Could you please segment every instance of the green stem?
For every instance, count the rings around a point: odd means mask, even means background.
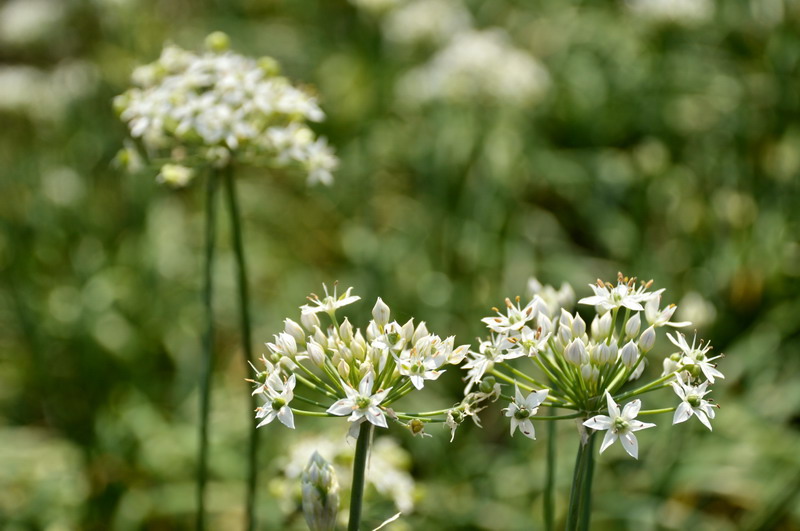
[[[361,423],[356,446],[353,468],[353,474],[350,505],[350,513],[348,525],[348,531],[359,531],[366,474],[366,467],[373,430],[373,425],[366,420]]]
[[[551,531],[554,529],[554,492],[556,460],[556,444],[557,424],[554,422],[549,424],[547,434],[547,449],[546,478],[543,501],[544,505],[544,511],[545,531]],[[551,408],[551,412],[554,412],[554,408]]]
[[[591,498],[591,483],[594,463],[593,448],[594,432],[588,436],[585,443],[581,441],[577,454],[569,505],[566,527],[566,531],[574,531],[588,528]]]
[[[227,200],[232,226],[234,248],[236,260],[239,302],[242,349],[245,372],[249,370],[253,358],[252,349],[252,340],[250,310],[247,273],[242,232],[241,216],[238,203],[233,172],[233,167],[230,163],[225,169],[224,176]],[[252,418],[252,412],[257,405],[255,397],[250,394],[250,403],[248,407],[248,418],[250,428],[248,454],[248,473],[246,489],[246,530],[251,531],[255,528],[255,508],[256,490],[258,469],[257,460],[258,434],[257,425]]]
[[[206,326],[200,386],[200,438],[197,477],[197,507],[196,528],[201,531],[205,529],[205,494],[207,479],[208,445],[208,432],[211,390],[211,378],[213,367],[214,325],[213,314],[213,268],[216,231],[216,208],[217,174],[212,171],[207,175],[205,215],[206,219],[205,236],[205,254],[203,303],[205,308]]]

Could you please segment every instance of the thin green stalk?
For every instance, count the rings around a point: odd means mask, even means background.
[[[206,220],[205,235],[205,252],[203,302],[205,310],[206,326],[200,385],[200,437],[197,477],[197,507],[196,528],[201,531],[205,529],[205,494],[207,479],[208,441],[208,431],[211,389],[211,378],[213,367],[214,325],[213,314],[213,268],[216,233],[216,207],[217,177],[216,172],[212,171],[207,175],[205,216]]]
[[[593,469],[594,465],[593,446],[594,433],[591,433],[585,442],[581,441],[577,454],[569,505],[566,527],[566,531],[573,531],[587,529],[589,522],[591,498],[591,482],[593,478]]]
[[[583,489],[581,511],[581,517],[579,529],[582,531],[588,531],[591,515],[591,510],[592,488],[595,461],[594,452],[595,439],[596,432],[592,432],[587,443],[587,458],[585,469],[585,476],[582,487]]]
[[[233,167],[230,163],[225,169],[224,175],[227,200],[231,221],[237,273],[242,348],[245,372],[249,371],[253,357],[252,350],[252,340],[250,310],[247,273],[242,232],[241,214],[239,209],[233,173]],[[248,454],[248,473],[246,489],[246,530],[251,531],[255,528],[255,504],[258,467],[257,462],[258,432],[257,425],[252,418],[252,411],[257,407],[256,398],[248,393],[250,403],[248,407],[248,419],[250,428]]]
[[[553,422],[549,424],[547,434],[547,450],[546,473],[546,478],[543,501],[544,505],[544,519],[546,531],[553,531],[554,527],[554,499],[556,456],[556,445],[557,423]],[[555,408],[550,407],[550,410],[553,414]]]
[[[353,468],[353,474],[350,505],[350,512],[348,526],[348,531],[359,531],[366,474],[366,468],[371,440],[373,432],[373,425],[366,420],[361,423],[356,446]]]

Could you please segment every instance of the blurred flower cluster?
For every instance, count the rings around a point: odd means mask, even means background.
[[[351,425],[350,434],[356,438],[361,423],[366,421],[383,428],[388,427],[387,418],[407,427],[415,435],[424,435],[425,424],[432,421],[445,422],[453,430],[465,418],[474,414],[477,404],[487,396],[481,393],[470,394],[456,407],[420,413],[397,413],[388,406],[414,390],[422,390],[426,381],[435,380],[445,371],[444,367],[461,363],[467,353],[468,345],[454,346],[454,335],[443,339],[429,332],[424,322],[414,325],[413,318],[402,325],[390,319],[390,308],[379,297],[372,311],[373,317],[363,335],[360,329],[355,329],[347,318],[341,321],[336,316],[336,310],[361,299],[351,293],[352,287],[339,296],[335,288],[332,295],[325,286],[325,297],[309,296],[310,304],[301,307],[301,325],[287,318],[284,331],[276,335],[274,343],[267,343],[269,353],[261,358],[266,369],[257,372],[256,388],[254,393],[264,398],[264,405],[257,410],[256,417],[261,420],[259,427],[272,422],[276,418],[289,428],[294,428],[294,414],[317,416],[347,416]],[[295,399],[325,412],[294,409],[289,404]],[[325,313],[331,321],[324,332],[318,313]],[[299,382],[311,396],[295,395],[294,389]]]
[[[306,436],[294,442],[288,449],[288,453],[277,457],[281,473],[271,479],[269,490],[272,496],[280,500],[282,511],[286,514],[296,511],[301,504],[304,486],[303,477],[309,469],[314,455],[318,455],[329,464],[328,472],[338,484],[338,493],[342,507],[347,501],[351,486],[351,472],[353,457],[352,447],[348,445],[346,439],[333,433],[323,433],[315,436]],[[381,497],[391,501],[397,510],[407,514],[413,511],[415,483],[409,472],[410,455],[392,439],[388,437],[375,438],[370,455],[370,472],[367,476],[367,481]],[[346,511],[339,511],[338,517],[341,524],[346,523],[347,516]],[[326,492],[333,492],[332,485]]]
[[[307,123],[324,120],[324,115],[315,97],[305,90],[294,86],[284,77],[280,76],[278,63],[271,57],[253,59],[229,51],[229,41],[227,35],[217,32],[207,36],[205,53],[196,53],[168,44],[158,60],[135,69],[132,79],[135,86],[116,98],[114,104],[122,120],[128,124],[132,136],[140,141],[150,159],[166,154],[171,164],[163,166],[158,180],[176,186],[185,186],[193,176],[190,168],[208,164],[221,167],[235,161],[259,166],[298,167],[307,173],[309,182],[330,183],[338,162],[325,138],[316,136]],[[129,161],[135,155],[127,154]]]
[[[663,289],[651,291],[652,281],[636,284],[636,279],[620,276],[615,284],[599,281],[591,287],[595,295],[581,299],[579,303],[594,306],[596,313],[588,327],[579,313],[572,313],[557,304],[571,305],[573,290],[567,286],[558,291],[550,287],[544,288],[534,280],[530,284],[536,292],[526,305],[506,299],[506,309],[482,320],[491,332],[490,337],[481,343],[478,351],[469,353],[467,384],[467,392],[476,384],[500,385],[497,380],[515,384],[515,393],[506,412],[511,421],[511,434],[518,428],[528,437],[536,439],[532,423],[541,404],[575,411],[562,417],[543,417],[543,420],[584,418],[583,426],[596,430],[607,430],[600,452],[619,439],[630,456],[638,457],[638,443],[633,432],[656,425],[635,420],[636,415],[674,412],[673,424],[683,422],[694,416],[708,428],[715,415],[715,406],[705,399],[709,385],[724,377],[713,362],[718,358],[709,356],[711,345],[693,340],[690,345],[683,334],[666,334],[679,351],[664,358],[661,376],[635,389],[620,392],[627,383],[641,378],[648,360],[647,355],[656,343],[656,328],[688,326],[689,322],[670,322],[677,306],[660,307]],[[641,400],[635,399],[620,410],[617,402],[670,386],[680,400],[676,407],[641,412]],[[529,364],[520,370],[507,362],[518,358],[528,360]],[[649,325],[642,331],[644,320]]]

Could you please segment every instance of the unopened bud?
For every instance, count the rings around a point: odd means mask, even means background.
[[[337,366],[337,370],[339,374],[343,380],[347,380],[349,376],[350,372],[350,367],[348,363],[342,358]]]
[[[428,329],[427,328],[425,322],[420,322],[416,328],[412,337],[412,343],[415,344],[421,339],[429,335]]]
[[[227,51],[230,47],[230,38],[223,32],[217,31],[208,35],[205,40],[205,46],[210,51],[219,53]]]
[[[301,477],[302,503],[304,516],[311,531],[331,531],[335,530],[339,501],[339,487],[334,467],[316,452],[313,453]]]
[[[301,314],[301,322],[304,328],[310,332],[316,328],[320,328],[320,322],[318,317],[315,312],[305,312]]]
[[[612,319],[611,312],[607,312],[601,316],[598,323],[598,337],[608,337],[611,331]]]
[[[284,331],[295,339],[296,343],[301,345],[305,343],[305,334],[303,330],[300,325],[291,319],[287,318],[284,322],[285,323],[285,327]]]
[[[635,364],[639,353],[637,345],[631,340],[623,347],[620,353],[621,360],[624,366],[629,369]]]
[[[586,330],[586,326],[585,322],[580,315],[576,315],[573,320],[571,328],[573,337],[582,337]]]
[[[572,331],[570,326],[566,326],[560,323],[558,331],[558,337],[562,344],[567,344],[571,341],[572,337]]]
[[[294,358],[297,353],[297,344],[294,337],[286,332],[276,335],[276,344],[281,354]]]
[[[357,360],[362,361],[365,359],[367,346],[363,336],[359,329],[355,335],[350,345],[350,348],[354,356]]]
[[[401,336],[406,342],[410,342],[414,336],[414,332],[413,317],[403,325],[401,331]]]
[[[632,338],[636,336],[640,330],[641,324],[641,320],[640,315],[637,311],[632,317],[630,317],[625,325],[625,333],[628,338]]]
[[[343,322],[339,327],[339,335],[342,340],[348,345],[350,344],[353,338],[353,329],[352,325],[346,317]]]
[[[390,308],[384,303],[379,296],[375,305],[372,310],[373,319],[378,326],[381,327],[385,326],[389,322],[390,316]]]
[[[371,342],[377,338],[381,333],[375,321],[371,321],[367,327],[366,332],[366,337],[369,342]]]
[[[307,346],[307,352],[312,362],[318,367],[322,367],[325,362],[325,353],[323,347],[313,340],[311,340]]]
[[[479,389],[482,393],[489,394],[493,394],[495,386],[497,382],[495,378],[491,376],[486,376],[480,384]]]
[[[638,342],[642,352],[647,353],[654,346],[656,337],[656,333],[654,327],[650,326],[644,331],[640,337]]]
[[[589,362],[589,358],[584,345],[580,339],[576,339],[567,345],[564,351],[564,358],[572,364],[578,367]]]

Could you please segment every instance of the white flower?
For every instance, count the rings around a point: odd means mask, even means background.
[[[347,421],[359,423],[365,419],[376,426],[387,428],[387,422],[383,411],[378,407],[391,390],[391,388],[372,394],[373,381],[374,377],[372,372],[368,372],[362,379],[357,390],[347,385],[343,385],[347,397],[339,400],[329,407],[327,413],[339,416],[350,415]]]
[[[333,294],[329,295],[327,286],[323,284],[323,288],[325,293],[325,297],[321,299],[313,293],[309,298],[313,305],[304,305],[300,307],[302,314],[321,312],[322,311],[331,314],[337,309],[353,303],[360,300],[360,296],[350,295],[352,287],[348,288],[344,294],[337,296],[337,286],[335,283]]]
[[[418,389],[422,389],[424,385],[424,380],[436,380],[444,371],[435,370],[439,367],[435,358],[427,356],[425,351],[416,347],[408,351],[403,352],[401,356],[395,356],[399,373],[403,375],[408,376],[413,385]]]
[[[264,419],[256,427],[260,427],[270,423],[276,418],[288,428],[294,429],[294,423],[293,414],[289,404],[293,398],[293,392],[296,382],[296,378],[294,374],[290,375],[285,384],[281,379],[278,372],[271,374],[268,378],[262,394],[265,400],[264,406],[257,409],[256,418]]]
[[[696,335],[690,347],[683,334],[678,333],[674,336],[667,333],[669,340],[681,350],[683,355],[681,362],[684,368],[693,366],[697,366],[712,385],[716,378],[724,379],[724,376],[711,362],[722,356],[708,357],[707,354],[712,348],[710,344],[703,344],[702,340],[698,345]]]
[[[600,454],[618,439],[627,453],[638,460],[638,442],[633,432],[656,426],[655,424],[642,422],[635,419],[641,409],[641,401],[637,399],[625,405],[621,413],[618,405],[607,391],[606,396],[609,415],[597,415],[585,421],[584,426],[597,430],[608,430],[605,436],[600,449]]]
[[[523,434],[527,437],[535,440],[535,433],[533,425],[530,418],[536,414],[539,406],[546,398],[549,392],[547,389],[530,393],[527,398],[523,397],[518,387],[515,385],[515,400],[509,404],[509,407],[504,409],[505,415],[511,419],[511,435],[513,435],[518,426]]]
[[[156,178],[157,182],[177,188],[186,187],[194,177],[194,171],[190,168],[176,164],[166,164],[161,167],[161,171]]]
[[[660,292],[656,292],[645,302],[645,316],[649,324],[656,327],[669,326],[678,328],[691,325],[692,323],[688,321],[682,322],[671,322],[669,321],[678,307],[672,303],[662,310],[659,310],[661,297]]]
[[[467,378],[468,384],[465,390],[465,395],[469,393],[473,385],[479,382],[487,370],[491,370],[495,363],[524,356],[525,354],[524,349],[512,349],[516,345],[504,334],[495,335],[488,341],[481,342],[479,346],[479,352],[469,351],[471,359],[461,367],[468,370]]]
[[[709,382],[707,381],[698,386],[694,386],[686,383],[678,376],[677,381],[671,384],[675,392],[682,401],[676,409],[673,419],[673,425],[679,423],[685,422],[694,414],[700,422],[710,430],[713,430],[710,421],[715,417],[715,407],[708,401],[702,398],[711,391],[707,390]]]
[[[505,315],[495,308],[498,317],[488,317],[481,319],[491,331],[501,334],[520,331],[526,324],[537,316],[533,305],[535,301],[533,300],[524,308],[520,307],[519,302],[515,305],[506,297],[505,303],[508,310]]]
[[[603,313],[616,308],[624,307],[634,311],[641,311],[645,309],[640,303],[651,295],[645,294],[643,289],[635,289],[630,282],[626,282],[621,279],[616,287],[609,284],[604,284],[598,280],[597,284],[590,284],[595,296],[582,298],[578,302],[582,304],[592,305],[598,308],[598,311]]]

